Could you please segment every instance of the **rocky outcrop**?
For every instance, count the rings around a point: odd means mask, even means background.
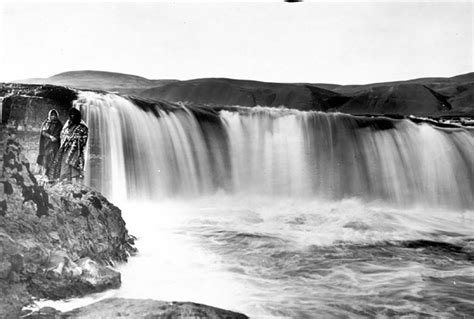
[[[249,317],[242,314],[222,309],[200,304],[188,302],[168,302],[145,299],[134,299],[110,298],[95,303],[88,306],[82,307],[68,312],[62,313],[50,307],[45,307],[34,313],[29,314],[28,318],[36,319],[43,318],[111,318],[125,317],[134,318],[215,318],[238,319],[244,319]]]
[[[16,84],[11,83],[0,85],[0,97],[3,97],[1,123],[22,131],[32,130],[40,128],[41,124],[47,117],[49,110],[53,108],[59,112],[60,120],[64,123],[67,118],[68,111],[72,107],[72,103],[77,97],[77,93],[73,90],[63,87],[47,85],[42,86],[34,85]]]
[[[2,176],[0,180],[0,276],[0,317],[9,316],[15,317],[21,307],[29,302],[32,297],[55,299],[77,296],[110,288],[117,288],[120,284],[120,274],[111,267],[118,262],[125,262],[130,255],[134,253],[133,238],[128,233],[120,210],[99,193],[86,186],[67,182],[58,184],[51,187],[39,185],[31,171],[19,141],[10,136],[4,146]]]

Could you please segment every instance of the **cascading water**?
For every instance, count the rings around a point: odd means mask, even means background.
[[[75,102],[75,106],[80,109],[89,125],[90,135],[86,182],[94,186],[113,198],[160,198],[174,194],[197,194],[208,191],[211,187],[211,169],[204,139],[194,116],[185,109],[171,113],[159,110],[159,116],[140,110],[127,99],[111,94],[101,95],[93,93],[82,93],[80,98]]]
[[[232,194],[242,193],[281,196],[315,197],[333,199],[356,197],[371,200],[383,200],[400,205],[413,204],[465,208],[472,207],[474,184],[474,133],[466,129],[441,129],[428,124],[415,124],[408,120],[400,120],[359,118],[348,115],[265,108],[238,108],[234,111],[221,111],[213,124],[214,130],[202,124],[194,113],[184,107],[173,112],[158,110],[158,116],[137,108],[131,101],[116,95],[83,92],[74,104],[83,111],[91,129],[90,158],[88,168],[88,181],[109,196],[152,199],[186,195],[206,195],[221,189]]]
[[[346,317],[472,317],[474,306],[472,287],[474,280],[474,216],[473,205],[474,175],[474,132],[466,128],[441,128],[428,124],[416,124],[410,121],[257,107],[249,108],[236,107],[218,112],[180,107],[172,110],[140,108],[128,99],[116,95],[81,92],[75,106],[81,109],[90,131],[86,182],[99,189],[121,207],[130,232],[137,236],[138,255],[121,267],[122,287],[94,297],[52,306],[65,310],[106,297],[149,298],[162,300],[193,301],[242,312],[253,317],[335,318]]]

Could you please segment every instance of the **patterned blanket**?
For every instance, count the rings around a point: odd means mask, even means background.
[[[52,175],[50,178],[58,179],[60,175],[61,164],[63,161],[77,170],[82,171],[84,170],[85,158],[85,153],[88,136],[88,127],[82,120],[80,124],[73,125],[68,119],[61,132],[61,144],[58,152],[53,162]]]

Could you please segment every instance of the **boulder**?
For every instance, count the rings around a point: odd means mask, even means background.
[[[45,307],[35,312],[28,315],[28,318],[109,318],[127,317],[132,318],[213,318],[244,319],[249,317],[240,313],[230,311],[205,305],[188,302],[167,302],[148,299],[136,299],[108,298],[84,307],[78,308],[68,312],[61,313],[56,310],[49,307]]]

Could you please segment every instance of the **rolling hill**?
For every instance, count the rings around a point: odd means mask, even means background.
[[[15,81],[15,82],[31,84],[49,84],[65,86],[81,89],[89,89],[115,91],[124,94],[134,94],[142,91],[148,88],[158,87],[165,84],[174,82],[177,80],[152,80],[142,77],[128,74],[100,71],[93,71],[88,70],[84,71],[73,71],[57,74],[48,78],[37,78]]]
[[[163,100],[193,104],[203,104],[211,106],[226,106],[237,105],[253,107],[258,105],[262,106],[295,108],[300,110],[335,111],[354,114],[390,114],[428,116],[474,116],[474,72],[446,78],[437,77],[413,79],[412,80],[354,85],[295,83],[277,83],[221,78],[206,78],[183,81],[171,80],[152,80],[133,75],[99,71],[72,71],[58,74],[46,79],[31,79],[16,82],[60,85],[83,89],[107,90],[148,99]]]
[[[428,78],[362,85],[309,84],[303,83],[274,83],[218,78],[200,79],[170,83],[159,87],[144,90],[137,94],[143,97],[150,98],[161,98],[176,102],[198,103],[210,105],[276,106],[282,106],[304,110],[333,111],[355,114],[376,114],[427,115],[433,116],[450,114],[474,116],[474,72],[450,78]]]

